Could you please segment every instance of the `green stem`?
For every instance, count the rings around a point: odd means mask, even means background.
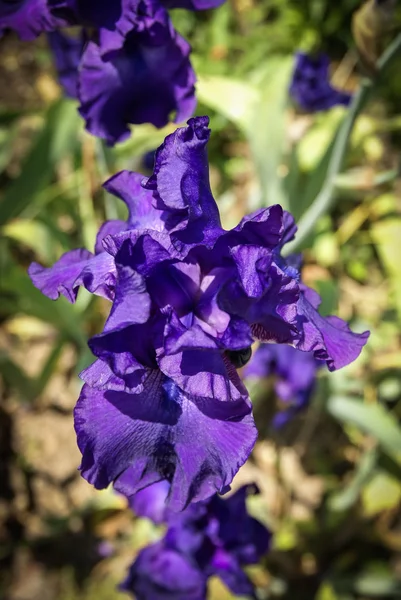
[[[287,255],[297,251],[313,230],[318,219],[333,207],[335,196],[336,179],[342,167],[350,136],[355,122],[360,112],[365,105],[374,87],[375,82],[382,72],[401,49],[401,34],[399,34],[389,46],[377,62],[377,76],[375,80],[363,79],[359,88],[354,96],[347,114],[341,124],[334,146],[326,177],[321,190],[305,213],[298,222],[297,238],[285,246],[283,254]]]

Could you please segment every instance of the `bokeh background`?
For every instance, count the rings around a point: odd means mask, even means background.
[[[175,128],[136,127],[131,140],[111,150],[85,132],[74,102],[62,97],[44,36],[28,45],[9,33],[0,40],[0,424],[0,597],[9,600],[116,600],[128,597],[115,589],[138,549],[161,535],[161,529],[129,512],[125,500],[111,491],[97,492],[78,475],[79,454],[73,429],[72,410],[80,390],[78,372],[92,361],[86,339],[101,330],[109,306],[81,290],[76,305],[48,300],[31,283],[25,271],[32,259],[50,266],[65,250],[85,246],[91,249],[101,221],[123,215],[124,208],[100,186],[112,174],[123,168],[150,173],[147,155]],[[270,379],[250,382],[260,436],[252,457],[238,475],[235,485],[256,481],[262,494],[250,500],[250,511],[273,530],[273,547],[262,563],[249,569],[261,599],[350,600],[401,598],[401,251],[401,180],[400,171],[401,127],[401,56],[376,81],[369,101],[355,123],[341,173],[336,179],[333,206],[304,242],[303,279],[323,296],[322,313],[337,313],[359,331],[370,328],[372,337],[358,361],[333,375],[319,370],[316,390],[308,408],[277,430],[270,422],[280,408]],[[350,21],[361,3],[357,0],[233,0],[206,14],[172,11],[174,23],[193,46],[193,62],[199,78],[197,114],[210,114],[212,134],[209,150],[211,184],[227,229],[253,209],[280,202],[299,219],[324,183],[335,135],[347,109],[340,107],[314,115],[297,112],[287,95],[295,50],[324,50],[332,60],[332,82],[353,93],[361,80]],[[211,599],[222,600],[233,598],[218,580],[211,582]]]

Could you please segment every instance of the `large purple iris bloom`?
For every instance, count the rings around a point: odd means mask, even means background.
[[[248,515],[245,501],[248,493],[258,491],[252,486],[244,486],[226,500],[215,495],[208,501],[192,505],[177,515],[170,514],[167,518],[168,529],[162,540],[143,549],[130,568],[128,576],[121,586],[123,590],[133,593],[138,600],[158,600],[177,599],[205,600],[207,596],[207,579],[214,575],[219,576],[234,594],[254,596],[254,586],[243,570],[243,566],[257,563],[268,550],[270,539],[270,533],[260,522]],[[136,511],[141,516],[152,517],[150,509],[161,505],[166,497],[166,487],[160,484],[155,484],[142,492],[147,494],[148,505],[146,512]],[[159,522],[159,510],[156,508],[156,522]]]
[[[113,176],[105,185],[106,189],[123,200],[129,208],[128,222],[108,222],[100,230],[94,255],[82,249],[65,254],[53,267],[46,269],[35,263],[29,269],[34,284],[52,299],[62,293],[73,302],[80,285],[113,301],[111,311],[102,333],[93,337],[88,344],[98,360],[81,374],[85,383],[75,411],[75,424],[82,456],[81,474],[99,489],[114,481],[116,489],[128,496],[159,480],[170,481],[169,504],[175,510],[183,509],[189,502],[202,500],[227,488],[236,472],[248,457],[256,438],[249,397],[236,372],[254,339],[290,345],[313,353],[334,371],[357,358],[369,334],[353,334],[346,323],[336,317],[321,317],[317,311],[319,295],[302,285],[295,261],[280,257],[280,247],[294,236],[295,228],[292,217],[277,205],[249,214],[232,231],[222,229],[218,209],[209,186],[206,147],[209,138],[208,117],[198,117],[166,138],[156,153],[153,175],[140,183],[140,176],[126,171]]]
[[[44,31],[49,32],[49,38],[61,84],[69,96],[76,97],[80,103],[79,109],[90,132],[106,140],[109,145],[125,140],[130,134],[129,125],[148,122],[160,128],[169,122],[172,113],[176,122],[184,120],[192,114],[196,105],[195,92],[195,76],[189,60],[190,46],[173,28],[167,9],[178,7],[197,10],[218,6],[223,0],[106,0],[102,2],[91,0],[18,0],[14,2],[0,1],[0,31],[9,28],[13,29],[24,39],[32,39]],[[83,32],[80,41],[57,30],[70,26],[80,26]]]
[[[316,359],[313,352],[303,352],[291,346],[274,344],[261,344],[244,370],[245,377],[254,377],[263,378],[273,376],[275,393],[284,404],[283,410],[276,415],[273,420],[273,425],[280,426],[287,422],[293,415],[307,405],[315,387],[317,370],[325,364],[321,361]]]
[[[352,97],[349,93],[338,90],[332,87],[329,81],[329,68],[330,62],[328,56],[321,54],[313,56],[300,52],[295,55],[295,65],[289,90],[290,95],[299,107],[308,112],[324,111],[337,105],[343,105],[347,106],[350,102]]]

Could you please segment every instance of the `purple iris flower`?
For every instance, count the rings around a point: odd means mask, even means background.
[[[315,387],[317,370],[325,364],[321,361],[316,359],[313,352],[303,352],[291,346],[272,344],[261,344],[244,370],[244,376],[261,378],[274,376],[274,387],[277,397],[286,405],[283,410],[276,415],[273,420],[273,425],[278,427],[284,424],[297,412],[307,405]]]
[[[234,594],[254,596],[254,586],[243,570],[243,566],[257,563],[267,551],[270,543],[270,533],[260,522],[248,515],[246,505],[246,497],[249,492],[257,492],[254,486],[244,486],[229,498],[223,499],[216,495],[208,501],[192,505],[182,512],[166,519],[168,527],[164,539],[143,549],[129,569],[129,573],[121,588],[133,594],[140,600],[154,600],[181,599],[206,600],[208,578],[214,575],[219,576]],[[165,497],[165,491],[158,486],[151,492],[154,500],[158,495],[161,502]],[[154,486],[150,486],[148,496]]]
[[[85,120],[87,129],[93,134],[102,138],[110,145],[123,141],[130,135],[129,125],[149,122],[158,128],[167,124],[173,115],[176,122],[184,120],[192,114],[196,106],[195,89],[195,75],[189,60],[190,46],[175,30],[168,15],[167,8],[207,9],[220,5],[223,0],[111,0],[100,2],[93,0],[22,0],[14,2],[0,1],[0,31],[11,27],[24,39],[32,39],[43,31],[50,32],[49,39],[61,83],[69,96],[78,98],[80,104],[79,111]],[[80,26],[83,31],[80,42],[57,31],[70,26]]]
[[[86,122],[87,129],[95,135],[104,138],[109,145],[122,141],[130,135],[129,124],[151,123],[157,127],[162,127],[168,123],[170,114],[175,111],[175,121],[179,122],[190,116],[196,105],[194,82],[196,77],[189,62],[190,46],[174,29],[165,9],[151,0],[147,0],[147,15],[145,19],[142,14],[131,15],[129,23],[131,27],[122,41],[120,32],[113,34],[108,31],[104,39],[104,46],[94,41],[88,43],[82,57],[79,74],[78,95],[81,104],[79,110]]]
[[[324,54],[312,56],[298,51],[295,58],[295,65],[289,90],[290,95],[299,107],[308,112],[324,111],[337,105],[343,105],[348,106],[352,98],[351,94],[336,89],[332,87],[329,81],[329,58]]]
[[[248,350],[255,339],[291,345],[316,356],[334,370],[354,361],[370,334],[353,334],[346,323],[336,317],[321,317],[317,310],[321,298],[301,283],[296,260],[280,257],[281,246],[292,238],[296,229],[292,217],[278,205],[261,209],[243,219],[236,228],[226,232],[221,226],[218,209],[210,189],[206,148],[210,133],[207,117],[197,117],[167,137],[156,153],[153,175],[139,184],[141,176],[125,171],[112,177],[104,187],[124,201],[130,209],[128,221],[107,223],[100,230],[94,255],[82,249],[65,254],[51,269],[33,263],[29,270],[33,283],[52,299],[62,293],[73,302],[80,285],[113,301],[110,314],[103,331],[88,342],[98,360],[81,374],[85,384],[75,410],[75,425],[82,456],[81,474],[99,490],[113,482],[117,490],[129,497],[156,481],[167,480],[170,484],[168,503],[174,511],[227,489],[233,477],[250,454],[256,438],[249,396],[237,373],[250,354]]]

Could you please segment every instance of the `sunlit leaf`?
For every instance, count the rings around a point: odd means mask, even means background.
[[[342,396],[335,396],[330,398],[327,404],[328,410],[334,417],[348,424],[354,425],[377,440],[377,441],[387,453],[398,461],[401,461],[401,429],[395,417],[380,404],[367,404],[357,400]]]
[[[6,189],[0,203],[0,226],[19,215],[34,198],[36,194],[49,184],[55,167],[59,160],[74,149],[78,142],[78,131],[82,124],[74,102],[66,100],[61,100],[52,105],[46,114],[43,128],[39,131],[28,155],[22,165],[21,173]]]
[[[362,498],[365,516],[372,516],[386,510],[391,509],[397,506],[401,499],[401,483],[385,472],[377,472],[374,476],[365,486],[362,493]]]

